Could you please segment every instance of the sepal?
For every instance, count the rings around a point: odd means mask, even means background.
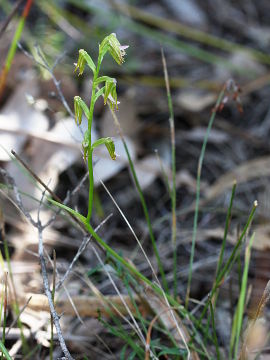
[[[87,119],[89,118],[89,110],[87,106],[83,100],[78,96],[75,96],[74,99],[74,107],[75,117],[75,121],[77,125],[81,125],[82,117],[82,113],[83,111]]]
[[[79,70],[79,75],[82,75],[85,67],[86,62],[87,64],[94,74],[95,74],[96,70],[96,67],[92,59],[89,55],[84,49],[80,49],[79,52],[78,62],[75,64],[76,66],[74,71],[77,72],[75,71]]]
[[[113,159],[111,160],[115,160],[116,158],[115,149],[115,145],[111,137],[106,137],[108,138],[101,138],[97,140],[92,144],[92,148],[93,150],[97,147],[103,144],[106,146],[110,156]]]

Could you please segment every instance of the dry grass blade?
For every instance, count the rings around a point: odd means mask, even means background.
[[[198,354],[194,351],[190,352],[188,347],[188,343],[191,339],[189,333],[187,329],[178,315],[175,310],[175,308],[170,307],[164,298],[158,295],[149,287],[147,287],[142,284],[144,287],[144,291],[142,295],[145,300],[149,305],[153,311],[158,315],[152,320],[153,324],[149,326],[148,332],[148,336],[147,340],[149,345],[150,340],[149,337],[151,333],[154,322],[158,319],[162,322],[168,333],[173,337],[177,344],[179,344],[179,349],[184,347],[187,351],[187,358],[190,359],[198,360],[199,358]]]
[[[268,337],[264,319],[263,319],[262,315],[265,307],[270,298],[270,281],[268,281],[263,294],[257,308],[255,313],[246,330],[244,335],[244,339],[240,353],[239,360],[244,360],[255,359],[257,354],[264,346],[266,342]],[[252,357],[248,355],[253,353]]]
[[[145,360],[149,360],[150,352],[150,348],[151,336],[152,330],[156,321],[159,319],[162,314],[162,312],[158,314],[152,319],[152,320],[148,328],[147,334],[146,345]],[[177,310],[177,308],[171,308],[164,310],[164,312],[167,311],[173,310]]]

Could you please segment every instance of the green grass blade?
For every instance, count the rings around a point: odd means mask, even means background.
[[[209,305],[209,301],[211,301],[215,295],[218,289],[224,281],[226,277],[231,270],[231,269],[235,262],[238,255],[238,252],[243,242],[243,240],[247,233],[252,223],[255,213],[256,209],[258,205],[257,201],[254,201],[254,203],[248,219],[246,224],[234,248],[233,249],[231,254],[229,258],[225,264],[217,277],[215,284],[213,286],[209,299],[205,305],[200,317],[196,322],[196,325],[199,326],[201,325],[201,322],[205,315]]]
[[[49,202],[58,207],[70,213],[76,217],[79,220],[83,223],[85,223],[86,219],[85,217],[76,211],[71,208],[52,199],[51,198],[47,198]]]
[[[0,75],[0,99],[3,93],[6,81],[7,76],[11,67],[12,62],[16,52],[18,42],[21,37],[22,32],[25,24],[25,21],[27,17],[30,10],[32,4],[32,0],[27,0],[24,9],[22,16],[21,16],[15,33],[10,47],[8,52],[4,66]]]
[[[176,234],[177,229],[176,218],[176,172],[175,139],[175,131],[174,114],[171,94],[168,74],[166,61],[163,50],[161,51],[164,74],[168,102],[169,112],[170,115],[169,120],[171,139],[171,157],[172,185],[170,194],[171,194],[172,221],[172,233],[173,259],[174,294],[175,299],[177,296],[177,251],[176,240],[177,232]]]
[[[213,334],[213,340],[215,345],[216,351],[217,360],[221,359],[220,358],[220,354],[218,340],[216,331],[215,320],[213,305],[211,300],[209,301],[210,307],[210,313],[212,326]]]
[[[229,230],[232,213],[232,208],[235,195],[236,187],[236,182],[234,182],[231,194],[230,202],[229,207],[227,213],[225,225],[224,234],[221,249],[217,266],[216,272],[216,276],[218,276],[219,273],[222,265],[224,254],[226,243],[228,232]]]
[[[8,360],[12,360],[12,359],[7,350],[5,346],[1,340],[0,343],[0,348],[2,352],[5,356],[6,359]]]
[[[197,234],[198,218],[199,210],[200,194],[200,190],[201,174],[204,157],[209,135],[216,115],[217,110],[221,103],[225,93],[225,89],[223,88],[219,95],[214,109],[211,116],[204,139],[199,159],[198,164],[197,174],[196,187],[196,198],[194,218],[193,226],[193,230],[192,243],[190,261],[189,268],[188,281],[186,295],[185,304],[186,308],[188,307],[190,292],[190,288],[192,279],[192,275],[194,258],[196,239]]]
[[[253,233],[248,244],[246,248],[245,255],[245,261],[242,279],[241,286],[240,294],[236,310],[233,321],[232,333],[230,345],[230,354],[234,353],[233,359],[237,359],[237,355],[240,341],[240,337],[242,328],[243,318],[245,306],[245,302],[247,289],[248,279],[248,273],[250,261],[251,252],[251,248],[255,237],[255,233]],[[234,347],[234,352],[233,350]]]
[[[2,339],[1,343],[3,344],[4,347],[6,334],[7,316],[7,310],[8,312],[7,305],[7,300],[8,302],[7,295],[7,290],[8,274],[6,271],[4,274],[5,278],[4,283],[4,287],[3,304],[3,323],[2,327],[3,327],[2,335]],[[1,356],[1,360],[3,359],[3,356],[4,352],[2,352]]]

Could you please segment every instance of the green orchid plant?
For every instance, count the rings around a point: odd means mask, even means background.
[[[83,113],[88,121],[88,128],[85,132],[82,144],[84,161],[87,161],[89,176],[89,187],[88,210],[86,217],[74,210],[51,199],[50,200],[53,204],[71,213],[75,216],[89,229],[92,212],[93,202],[94,183],[93,174],[93,153],[94,149],[101,145],[105,145],[109,153],[110,157],[114,160],[116,159],[115,149],[115,145],[112,138],[108,137],[99,139],[92,143],[92,123],[95,104],[99,97],[103,96],[104,100],[104,105],[108,103],[113,110],[118,108],[116,85],[117,84],[116,79],[106,76],[99,76],[101,64],[106,53],[109,53],[112,57],[119,65],[123,64],[126,53],[125,50],[129,46],[122,46],[118,40],[116,34],[112,33],[103,40],[99,46],[99,52],[96,66],[88,53],[82,49],[79,50],[79,55],[77,63],[75,65],[75,73],[78,69],[78,74],[82,75],[86,65],[90,68],[93,73],[92,90],[89,108],[79,95],[74,97],[74,103],[75,121],[78,126],[81,125]]]
[[[89,176],[89,194],[87,215],[85,216],[69,207],[51,199],[48,199],[51,203],[75,216],[84,226],[87,231],[106,252],[116,261],[126,268],[135,277],[154,289],[158,293],[163,296],[163,292],[159,287],[146,277],[125,259],[109,246],[94,230],[90,222],[92,213],[94,184],[93,175],[93,150],[102,144],[106,146],[110,156],[114,161],[116,157],[114,143],[111,137],[101,138],[92,143],[92,125],[94,109],[95,104],[99,97],[103,95],[104,101],[104,105],[108,103],[113,110],[118,108],[116,85],[116,80],[108,76],[99,76],[100,68],[105,54],[109,53],[116,62],[120,65],[124,63],[125,50],[129,46],[122,46],[113,32],[103,40],[99,47],[97,66],[87,52],[83,49],[79,50],[79,57],[74,71],[79,71],[79,75],[83,74],[84,69],[86,64],[91,69],[93,73],[92,90],[89,108],[79,96],[74,96],[75,121],[77,125],[81,125],[83,113],[86,117],[88,122],[88,127],[85,133],[82,144],[84,160],[87,161]]]
[[[89,108],[79,96],[74,96],[74,101],[75,121],[78,126],[81,124],[83,113],[86,117],[88,122],[88,127],[85,133],[82,144],[84,160],[87,161],[89,176],[89,188],[88,209],[86,217],[69,207],[58,202],[52,199],[47,199],[54,205],[70,213],[78,219],[84,226],[87,231],[104,250],[116,261],[126,268],[135,277],[154,289],[158,293],[163,296],[162,290],[155,284],[141,273],[131,264],[108,245],[94,230],[90,222],[92,213],[94,184],[93,175],[93,153],[94,149],[101,145],[105,145],[112,160],[116,160],[115,147],[114,143],[111,137],[101,138],[92,143],[92,125],[94,109],[95,104],[99,97],[103,96],[104,100],[104,104],[108,104],[113,109],[118,109],[118,105],[116,87],[116,80],[108,76],[99,76],[100,68],[105,54],[109,53],[116,62],[120,65],[124,62],[125,51],[128,46],[122,46],[113,32],[103,40],[99,47],[99,52],[97,62],[97,66],[87,52],[83,49],[79,50],[79,57],[75,69],[82,75],[86,64],[91,69],[93,73],[92,90]]]

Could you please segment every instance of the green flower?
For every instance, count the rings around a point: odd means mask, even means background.
[[[123,64],[126,53],[125,51],[129,46],[126,45],[122,46],[118,40],[115,33],[112,33],[103,40],[100,46],[100,53],[102,57],[103,59],[103,57],[106,53],[108,51],[114,59],[119,65]]]
[[[84,49],[80,49],[79,52],[78,62],[76,63],[75,64],[75,68],[74,72],[77,72],[75,71],[79,70],[79,75],[82,75],[84,70],[85,66],[86,63],[93,72],[94,74],[96,70],[96,69],[95,65],[92,59],[89,55]]]
[[[82,117],[82,116],[83,111],[87,119],[89,118],[89,110],[87,106],[84,102],[79,96],[75,96],[74,99],[74,107],[75,117],[75,121],[77,125],[81,125]]]
[[[114,79],[111,80],[113,81],[107,81],[105,82],[104,95],[104,105],[108,103],[109,103],[110,107],[114,110],[114,108],[118,109],[118,104],[117,99],[116,84],[116,80]]]

